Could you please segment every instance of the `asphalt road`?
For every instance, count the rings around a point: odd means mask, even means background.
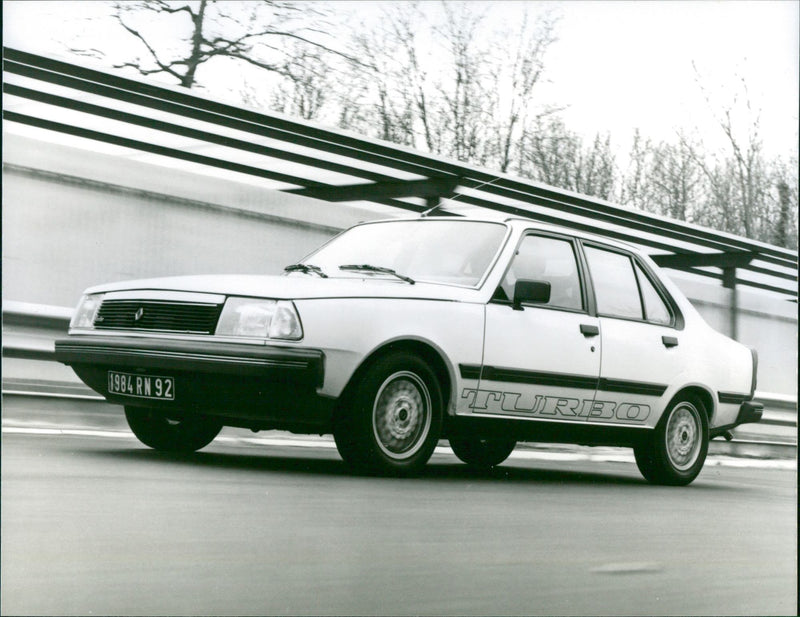
[[[710,466],[686,489],[646,485],[632,464],[512,459],[491,473],[473,473],[451,455],[437,453],[419,479],[391,479],[349,475],[334,449],[218,443],[188,458],[166,456],[145,448],[132,438],[112,434],[50,435],[4,432],[2,447],[2,538],[0,611],[5,615],[238,614],[521,614],[764,615],[797,614],[797,546],[796,471]]]

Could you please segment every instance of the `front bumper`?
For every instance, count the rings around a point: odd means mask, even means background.
[[[203,414],[220,418],[224,424],[261,429],[276,428],[306,432],[319,430],[330,423],[333,400],[316,394],[324,379],[324,353],[320,350],[260,345],[240,345],[229,343],[115,336],[73,336],[55,341],[56,359],[70,366],[85,383],[113,403]],[[122,371],[135,374],[173,377],[175,381],[175,396],[173,400],[135,397],[108,391],[108,371]]]

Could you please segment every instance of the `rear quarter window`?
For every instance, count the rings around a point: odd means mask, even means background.
[[[662,325],[670,325],[672,322],[672,316],[669,309],[652,282],[640,266],[636,263],[635,267],[637,276],[642,294],[646,320],[650,322]]]

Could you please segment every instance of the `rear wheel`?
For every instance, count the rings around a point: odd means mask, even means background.
[[[462,461],[473,467],[484,469],[498,465],[506,460],[516,446],[516,441],[508,439],[497,439],[459,438],[454,437],[449,439],[450,446],[456,456]]]
[[[634,452],[638,468],[644,477],[652,483],[670,485],[686,485],[692,482],[701,471],[707,454],[709,438],[707,415],[702,402],[694,397],[687,397],[673,401],[650,436],[635,447]]]
[[[125,413],[128,424],[132,432],[143,444],[160,451],[183,453],[193,452],[206,446],[217,436],[223,426],[219,423],[204,417],[190,415],[186,416],[172,416],[160,411],[148,408],[132,407],[125,407]]]
[[[421,358],[406,352],[395,352],[378,359],[369,366],[349,399],[340,409],[334,425],[334,439],[341,456],[348,464],[365,471],[396,475],[408,475],[418,472],[429,459],[437,443],[441,431],[443,403],[439,382],[431,368]]]

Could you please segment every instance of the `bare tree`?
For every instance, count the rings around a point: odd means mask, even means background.
[[[365,130],[379,137],[481,165],[487,165],[508,172],[513,160],[519,160],[524,126],[558,109],[536,100],[535,91],[544,78],[546,51],[555,40],[556,19],[551,12],[532,19],[526,10],[516,25],[491,32],[486,6],[467,3],[443,2],[439,4],[405,2],[389,4],[382,9],[380,23],[371,27],[363,25],[354,37],[351,55],[361,59],[358,65],[352,65],[348,86],[361,100],[344,102],[345,118],[365,123],[362,127],[347,125],[350,129]]]
[[[351,55],[359,57],[359,62],[350,64],[351,77],[347,81],[351,95],[343,104],[350,122],[345,128],[367,132],[380,138],[473,162],[480,162],[488,121],[477,122],[476,117],[487,107],[480,72],[482,55],[473,47],[480,20],[468,5],[426,5],[410,2],[386,5],[381,12],[382,19],[377,26],[360,28],[353,36]],[[438,8],[443,12],[438,24],[430,17]],[[356,119],[362,126],[351,124]]]
[[[579,160],[579,165],[577,172],[576,190],[589,195],[593,195],[605,200],[614,200],[616,185],[616,167],[610,133],[603,136],[597,133],[591,147],[585,149],[583,155]]]
[[[681,220],[692,221],[696,205],[702,196],[702,172],[695,158],[696,147],[692,146],[690,140],[683,132],[679,130],[677,143],[662,142],[655,144],[650,140],[642,140],[640,133],[636,130],[630,155],[629,167],[624,176],[620,193],[620,203]]]
[[[281,73],[284,77],[272,90],[269,105],[271,109],[307,120],[319,119],[326,104],[335,91],[335,83],[333,77],[335,70],[328,62],[325,52],[317,48],[295,43],[291,45],[289,58],[285,61]],[[257,102],[259,97],[253,97]]]
[[[529,125],[564,108],[540,103],[536,99],[536,89],[544,80],[546,66],[545,57],[548,50],[557,40],[555,32],[558,19],[553,12],[546,12],[532,22],[526,8],[518,28],[507,28],[500,33],[500,40],[509,42],[493,48],[500,53],[493,58],[491,69],[493,80],[492,93],[495,99],[492,104],[496,162],[501,172],[508,172],[512,162],[516,158],[518,168],[523,132]]]
[[[750,237],[788,248],[796,249],[798,240],[798,170],[796,154],[792,154],[787,164],[781,158],[763,161],[763,172],[756,177],[757,191],[760,196],[753,217]],[[737,169],[732,175],[731,183],[740,191],[740,184],[736,180]],[[733,168],[733,160],[728,165]]]
[[[574,188],[573,162],[577,159],[581,144],[578,136],[568,131],[563,121],[557,117],[544,121],[540,121],[523,135],[524,150],[521,171],[523,175],[552,186],[564,188]]]
[[[718,211],[705,213],[705,217],[712,220],[717,219],[716,226],[721,229],[756,239],[771,240],[773,226],[770,220],[770,182],[768,166],[760,134],[760,111],[753,109],[745,80],[738,77],[735,87],[720,103],[713,100],[695,66],[696,81],[725,139],[726,147],[723,152],[706,155],[693,146],[691,148],[694,158],[702,169],[708,183],[711,198],[705,205]],[[729,201],[722,204],[723,198]]]
[[[437,91],[443,102],[443,113],[441,119],[449,136],[449,155],[459,160],[483,164],[486,157],[485,145],[488,120],[487,90],[484,86],[486,74],[486,56],[479,47],[477,33],[485,15],[474,13],[467,5],[443,3],[444,23],[435,28],[435,32],[441,37],[449,62],[438,83]]]
[[[214,0],[199,0],[195,2],[175,2],[164,0],[144,0],[135,2],[114,2],[114,15],[121,28],[137,41],[142,51],[134,58],[115,63],[114,68],[131,68],[146,76],[162,74],[174,78],[179,85],[190,88],[196,84],[198,68],[213,60],[223,58],[245,63],[276,74],[287,75],[287,42],[292,41],[314,49],[336,54],[343,53],[325,44],[323,5],[279,0],[264,0],[242,3],[227,3]],[[161,34],[166,21],[170,21],[171,31],[183,33],[178,39]],[[106,55],[104,51],[72,49],[79,54]]]
[[[378,138],[406,145],[415,145],[412,93],[406,81],[409,64],[409,48],[407,42],[403,41],[395,26],[397,20],[403,18],[403,13],[407,10],[402,7],[392,7],[383,11],[386,18],[377,28],[370,30],[365,28],[355,33],[353,40],[353,54],[362,59],[357,63],[351,63],[352,80],[362,86],[355,91],[361,98],[360,104],[369,108],[361,117],[367,122],[366,132],[374,132]]]
[[[650,139],[642,137],[640,130],[635,128],[629,158],[628,167],[623,176],[619,198],[621,204],[633,207],[638,209],[651,211],[651,188],[649,180],[652,155],[652,143]]]
[[[730,109],[726,108],[723,112],[723,118],[720,124],[728,140],[734,165],[734,178],[738,188],[739,216],[744,235],[753,238],[754,226],[764,200],[765,176],[764,161],[762,155],[762,144],[759,133],[760,120],[758,116],[754,116],[749,133],[745,139],[740,141],[735,134]],[[749,98],[746,105],[750,109]]]
[[[777,245],[782,246],[787,246],[789,224],[791,213],[791,202],[789,185],[782,181],[777,186],[780,206],[779,211],[779,216],[774,235],[774,240]]]
[[[232,62],[261,71],[263,75],[239,85],[244,101],[309,120],[324,121],[358,132],[504,172],[512,171],[557,187],[620,202],[625,205],[787,246],[797,245],[797,157],[786,164],[766,158],[760,134],[759,113],[751,107],[746,85],[742,80],[728,97],[710,96],[695,68],[696,78],[726,145],[718,152],[711,152],[687,131],[679,131],[675,140],[656,143],[635,132],[628,170],[618,173],[609,135],[598,135],[588,142],[567,127],[558,112],[564,109],[541,99],[546,76],[546,55],[556,40],[558,18],[551,11],[533,16],[522,10],[517,21],[496,27],[486,4],[401,2],[383,5],[380,21],[363,23],[352,20],[334,28],[335,5],[285,0],[257,0],[229,3],[212,0],[143,0],[114,3],[114,19],[140,49],[138,54],[115,62],[114,67],[134,69],[141,74],[167,76],[186,88],[201,85],[202,67],[211,62]],[[335,42],[328,32],[340,34]]]
[[[610,135],[602,136],[596,135],[591,145],[586,146],[580,136],[568,129],[561,118],[553,117],[539,122],[525,135],[525,149],[523,153],[523,175],[553,186],[609,200],[613,199],[616,191],[616,167],[611,145]]]
[[[392,14],[387,14],[392,33],[397,44],[397,50],[403,60],[400,78],[401,91],[409,102],[416,118],[416,126],[412,128],[413,133],[422,137],[413,141],[417,147],[422,146],[431,152],[440,153],[443,147],[443,132],[434,119],[435,105],[428,92],[430,85],[427,69],[419,48],[419,36],[421,26],[429,25],[425,14],[421,11],[417,2],[399,4]]]

